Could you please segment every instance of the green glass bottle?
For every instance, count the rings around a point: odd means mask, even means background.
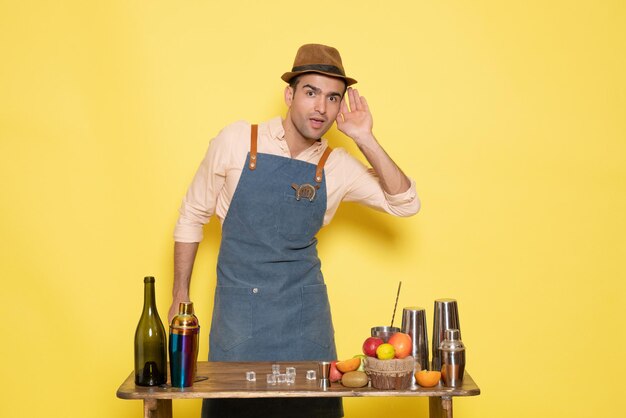
[[[167,352],[166,335],[164,327],[157,311],[155,299],[155,277],[144,277],[144,302],[143,311],[136,329],[134,344],[135,383],[141,386],[158,386],[166,383],[167,379]]]

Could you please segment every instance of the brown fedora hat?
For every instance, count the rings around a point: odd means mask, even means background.
[[[337,49],[329,46],[318,44],[304,44],[298,50],[294,62],[293,67],[291,71],[283,74],[281,78],[287,83],[294,77],[304,73],[318,73],[333,77],[344,79],[348,87],[349,86],[358,82],[355,79],[346,77],[343,67],[341,57]]]

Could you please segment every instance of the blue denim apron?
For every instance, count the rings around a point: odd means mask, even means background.
[[[280,363],[302,360],[335,360],[336,353],[330,307],[317,253],[315,236],[321,227],[326,209],[326,184],[322,168],[327,154],[316,165],[289,158],[256,152],[257,127],[253,125],[251,131],[251,148],[222,228],[222,239],[217,267],[217,280],[209,346],[209,361],[270,361]],[[203,417],[275,417],[343,417],[341,398],[277,398],[273,399],[212,399],[203,401]],[[264,385],[264,375],[256,383]],[[297,370],[302,375],[306,370]]]

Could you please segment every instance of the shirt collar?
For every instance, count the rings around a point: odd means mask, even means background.
[[[284,140],[285,134],[284,128],[281,116],[276,117],[268,121],[268,127],[270,135],[272,139]],[[319,152],[323,150],[328,146],[328,142],[325,138],[321,138],[321,139],[313,144],[306,152]]]
[[[268,125],[269,131],[271,138],[275,139],[284,140],[285,133],[284,128],[282,122],[282,117],[278,116],[268,121]]]

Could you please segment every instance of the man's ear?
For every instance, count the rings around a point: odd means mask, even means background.
[[[290,87],[289,85],[285,87],[284,96],[285,102],[288,107],[290,107],[293,100],[294,90],[291,86]]]

